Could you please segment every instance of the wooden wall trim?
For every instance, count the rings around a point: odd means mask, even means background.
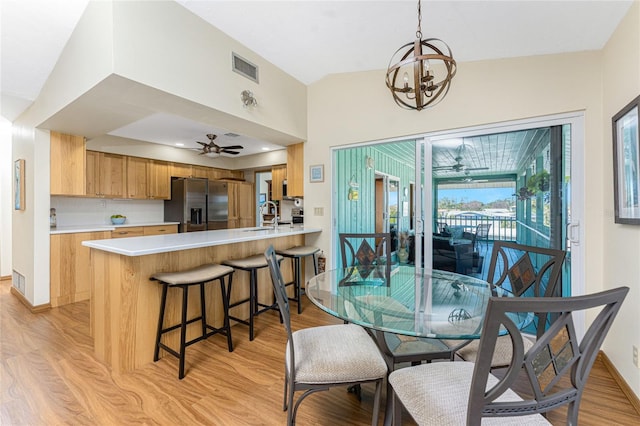
[[[598,356],[604,365],[611,375],[613,379],[618,385],[629,401],[629,402],[640,416],[640,400],[624,379],[604,352],[600,350]]]
[[[31,313],[38,313],[52,309],[49,303],[41,305],[35,306],[31,305],[31,303],[27,300],[23,294],[19,292],[16,288],[12,286],[10,290],[12,295],[13,295],[19,299],[21,303],[29,309]]]
[[[0,276],[0,281],[11,280],[12,278],[12,276],[10,275],[6,276]]]

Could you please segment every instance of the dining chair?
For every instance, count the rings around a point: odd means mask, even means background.
[[[560,295],[562,267],[566,254],[563,250],[538,247],[503,241],[495,241],[493,248],[486,280],[491,286],[494,295],[501,293],[516,297],[548,297]],[[535,339],[542,335],[554,318],[542,313],[532,313],[529,330],[536,335],[526,334],[523,341],[526,350],[533,346]],[[492,368],[500,368],[510,365],[512,356],[511,339],[507,336],[501,336],[497,341],[492,363]],[[459,344],[455,351],[456,355],[466,361],[476,361],[478,354],[479,341],[476,339]],[[452,341],[446,341],[449,346],[456,346]]]
[[[375,389],[372,425],[377,425],[379,413],[382,385],[388,371],[384,360],[371,336],[359,325],[349,324],[312,327],[293,332],[291,327],[289,301],[283,279],[274,248],[270,246],[264,253],[268,264],[276,298],[288,338],[285,357],[285,374],[283,411],[287,411],[287,425],[294,425],[299,405],[309,394],[339,386],[350,386],[368,383],[375,383]],[[303,390],[304,392],[294,404],[294,392]]]
[[[482,329],[477,362],[434,363],[400,369],[390,373],[389,380],[395,394],[393,404],[394,425],[398,425],[403,405],[419,425],[465,424],[473,426],[481,424],[484,417],[491,424],[546,425],[551,424],[540,414],[568,405],[566,425],[577,425],[580,403],[586,382],[601,345],[617,314],[629,288],[621,287],[590,295],[564,298],[558,297],[511,298],[492,297],[489,301]],[[519,326],[513,321],[513,315],[530,311],[541,312],[557,316],[556,320],[528,351],[525,347]],[[514,351],[513,359],[501,379],[491,374],[491,361],[502,329],[506,329]],[[586,311],[597,315],[582,338],[579,338],[574,327],[574,314]],[[522,392],[522,397],[512,390],[516,383]]]
[[[391,233],[339,233],[339,239],[340,243],[342,264],[343,268],[352,267],[358,267],[354,270],[363,279],[371,280],[379,278],[381,282],[388,284],[390,279],[392,267],[391,237]]]

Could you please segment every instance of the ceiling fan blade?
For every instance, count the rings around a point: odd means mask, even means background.
[[[453,167],[451,166],[435,166],[437,167],[432,167],[432,170],[445,170],[450,169]]]
[[[477,168],[465,168],[465,171],[470,171],[485,170],[489,170],[489,167],[479,167]]]
[[[238,145],[234,145],[232,146],[225,146],[221,148],[223,149],[243,149],[243,146]]]
[[[203,146],[209,146],[209,143],[199,142],[201,141],[196,141],[197,143]]]
[[[239,154],[239,152],[235,151],[229,151],[224,149],[220,152],[223,153],[235,155]]]

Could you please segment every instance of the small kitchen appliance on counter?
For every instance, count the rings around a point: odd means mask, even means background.
[[[304,224],[303,208],[294,208],[291,210],[292,218],[292,223],[295,224]]]

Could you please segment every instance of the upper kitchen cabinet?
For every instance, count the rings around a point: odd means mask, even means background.
[[[191,177],[197,178],[201,178],[210,179],[210,170],[211,168],[204,166],[199,166],[193,165],[192,167],[193,173]]]
[[[113,198],[126,198],[126,157],[121,155],[91,151],[86,151],[86,195],[91,196]]]
[[[60,195],[85,196],[85,141],[84,137],[59,133],[51,131],[50,134],[50,193],[53,195]]]
[[[138,199],[147,199],[148,173],[149,160],[147,159],[135,157],[127,157],[127,198]]]
[[[271,192],[272,200],[283,200],[283,188],[284,180],[287,179],[287,165],[281,165],[279,166],[273,166],[271,170],[272,176],[272,190]]]
[[[127,198],[138,199],[170,199],[170,174],[171,170],[168,162],[135,157],[126,157],[127,171]]]
[[[148,164],[148,197],[152,199],[171,199],[170,165],[168,162],[156,160],[150,160]]]
[[[303,178],[304,174],[304,158],[303,143],[302,143],[287,146],[287,164],[286,168],[287,184],[287,196],[296,197],[303,197],[304,193],[304,182]]]
[[[170,168],[170,176],[173,177],[189,178],[193,177],[193,170],[192,165],[188,164],[178,163],[171,163]]]

